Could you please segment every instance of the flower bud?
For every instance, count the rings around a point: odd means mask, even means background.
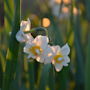
[[[47,34],[47,29],[42,27],[36,27],[38,28],[33,28],[33,32],[31,32],[31,34],[34,38],[39,35],[46,36],[47,36],[48,32]]]

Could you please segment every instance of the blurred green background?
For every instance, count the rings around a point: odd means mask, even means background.
[[[20,0],[0,0],[0,90],[90,90],[90,40],[90,0]],[[62,71],[58,72],[55,71],[52,65],[43,65],[35,61],[31,62],[28,63],[26,57],[22,51],[23,45],[18,43],[15,39],[16,32],[19,30],[19,25],[21,20],[27,20],[28,17],[31,21],[31,28],[33,28],[41,26],[47,28],[49,38],[52,44],[53,45],[57,45],[57,44],[61,46],[67,43],[69,44],[71,51],[69,56],[70,56],[71,61],[68,67],[64,67]],[[11,35],[10,37],[10,32],[14,32]]]

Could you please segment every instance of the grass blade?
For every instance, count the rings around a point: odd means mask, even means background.
[[[86,59],[87,57],[86,62],[86,68],[85,71],[86,69],[85,73],[86,71],[85,76],[85,90],[90,90],[90,34],[88,39],[89,43],[88,41],[87,53],[87,55]]]
[[[44,64],[41,74],[41,78],[40,79],[39,86],[38,90],[46,90],[46,86],[48,82],[49,72],[51,65],[50,64],[46,64],[45,66]]]
[[[30,86],[30,90],[34,90],[35,86],[34,73],[34,64],[35,63],[31,62],[29,64],[28,62],[28,66],[29,78]]]
[[[14,79],[15,71],[16,73],[16,68],[18,57],[19,43],[17,42],[15,37],[18,30],[19,30],[20,20],[20,0],[14,0],[15,6],[14,4],[15,8],[14,12],[15,11],[14,13],[15,15],[14,16],[14,20],[12,29],[12,33],[10,38],[9,47],[7,54],[6,61],[7,59],[6,64],[6,69],[4,74],[3,89],[4,90],[10,90],[10,86],[13,79]]]

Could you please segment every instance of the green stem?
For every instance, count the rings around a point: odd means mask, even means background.
[[[85,73],[86,71],[85,76],[85,90],[90,90],[90,33],[89,31],[88,39],[87,54],[86,60],[86,64],[85,67],[86,65],[85,70],[86,70]],[[88,28],[90,31],[90,23],[88,23],[89,25],[88,24]]]
[[[42,71],[40,80],[39,85],[39,86],[38,90],[46,90],[47,83],[48,81],[49,73],[51,66],[50,64],[46,64],[45,66],[44,64]]]
[[[36,27],[38,28],[33,28],[29,31],[26,31],[23,33],[28,34],[26,33],[31,33],[33,37],[36,37],[37,35],[48,36],[48,33],[46,28],[40,27]]]
[[[12,29],[12,33],[10,37],[9,48],[7,53],[6,62],[6,69],[4,75],[3,86],[3,90],[10,90],[11,85],[12,81],[13,79],[14,81],[16,70],[16,69],[18,58],[19,43],[17,42],[15,37],[18,30],[19,30],[20,22],[20,0],[14,0],[15,8],[14,12],[15,10],[14,15],[14,20]]]
[[[53,64],[50,70],[49,77],[49,79],[48,77],[49,81],[48,79],[49,85],[50,90],[55,90],[55,72]]]
[[[34,64],[35,63],[31,62],[29,64],[28,62],[29,71],[28,69],[29,75],[30,86],[30,90],[36,90],[33,88],[35,88],[34,84],[35,86],[34,74]]]

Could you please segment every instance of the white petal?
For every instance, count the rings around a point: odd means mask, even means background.
[[[45,64],[51,63],[54,55],[52,50],[50,46],[49,46],[44,50],[43,57],[45,58],[44,63]]]
[[[49,40],[47,36],[43,36],[39,35],[34,39],[33,43],[34,43],[39,46],[43,49],[45,49],[47,47]]]
[[[30,53],[27,58],[28,58],[28,59],[32,57],[32,55]]]
[[[25,52],[23,53],[29,54],[27,58],[31,58],[35,59],[37,57],[33,55],[29,50],[29,48],[33,46],[33,44],[31,44],[27,43],[23,50]]]
[[[45,64],[51,63],[53,56],[52,50],[49,45],[42,53],[41,55],[36,58],[37,61]]]
[[[30,33],[26,34],[23,35],[25,35],[26,43],[32,43],[32,42],[34,39]]]
[[[36,56],[36,61],[41,62],[39,63],[44,63],[44,59],[43,56],[38,56],[37,58]]]
[[[68,63],[64,61],[62,63],[63,66],[68,66]]]
[[[59,45],[55,46],[53,46],[51,47],[53,51],[54,54],[60,53],[60,49],[61,50]]]
[[[18,41],[25,42],[30,42],[34,40],[32,39],[34,39],[30,33],[26,34],[25,35],[24,31],[29,31],[31,26],[31,23],[29,19],[26,21],[21,21],[20,28],[20,30],[17,36],[16,37],[18,36]],[[20,39],[20,40],[19,41],[19,39]]]
[[[52,62],[52,56],[48,57],[46,57],[44,61],[44,64],[48,64]]]
[[[34,39],[31,35],[30,33],[24,35],[26,36],[28,40],[33,38]]]
[[[55,60],[52,60],[52,64],[55,65]]]
[[[62,57],[64,58],[64,61],[62,62],[63,66],[68,66],[69,61],[70,63],[70,58],[67,56]]]
[[[65,62],[68,63],[70,62],[70,58],[67,56],[65,56],[63,57]]]
[[[16,35],[16,37],[17,41],[21,42],[25,42],[25,38],[24,33],[20,30],[19,30]]]
[[[66,45],[64,45],[61,49],[62,54],[65,55],[69,55],[70,51],[70,49],[67,43]]]
[[[29,58],[27,59],[31,58],[35,59],[37,57],[33,56],[35,55],[29,54],[27,58]]]
[[[68,66],[68,64],[67,63],[63,63],[63,66]]]
[[[55,64],[55,68],[57,72],[61,71],[63,67],[63,65],[61,64]]]
[[[33,44],[31,44],[27,43],[23,50],[25,53],[30,54],[29,48],[33,46]]]
[[[21,21],[20,28],[20,30],[25,31],[29,31],[31,26],[31,23],[29,19],[26,21]]]
[[[19,30],[16,35],[16,39],[20,42],[31,42],[35,39],[30,35],[32,34],[24,34],[24,32],[20,30]]]

